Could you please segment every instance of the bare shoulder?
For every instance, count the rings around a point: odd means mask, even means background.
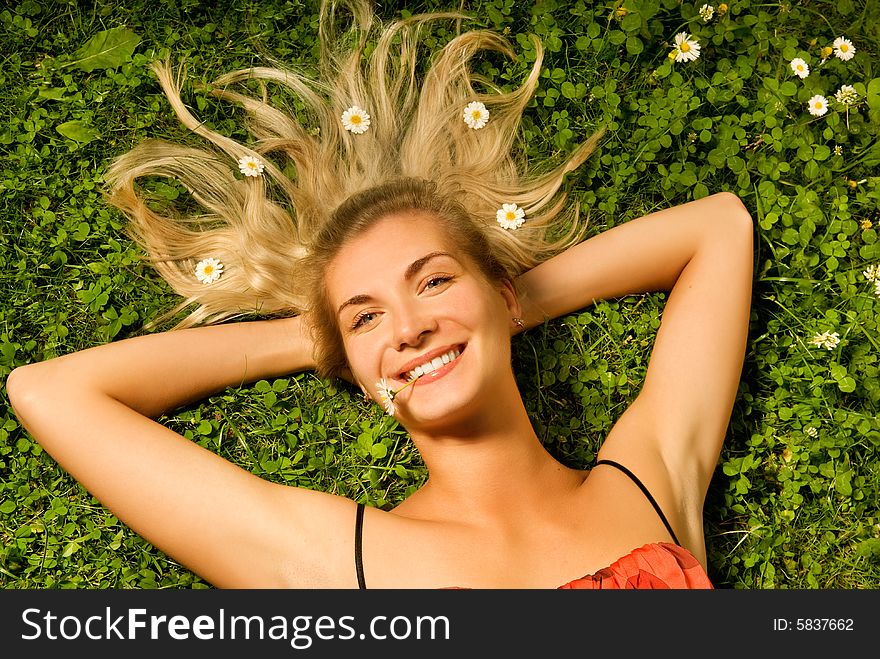
[[[254,526],[249,530],[258,545],[255,549],[270,576],[269,587],[296,588],[351,588],[357,586],[354,564],[354,542],[357,504],[353,499],[318,491],[266,482],[262,505],[254,516]]]
[[[261,543],[267,550],[264,560],[277,566],[275,573],[279,582],[272,587],[298,588],[358,588],[355,564],[355,544],[358,503],[351,499],[318,491],[272,484],[262,515],[266,535]],[[385,547],[380,556],[372,556],[365,562],[375,569],[378,564],[400,567],[400,561],[421,553],[416,549],[425,545],[423,537],[425,529],[437,526],[429,520],[407,513],[408,500],[393,510],[388,511],[364,504],[361,527],[363,551],[370,552],[379,547]]]
[[[752,222],[748,212],[736,196],[724,192],[665,212],[675,221],[682,219],[683,235],[693,235],[694,247],[667,298],[641,392],[609,432],[599,456],[626,464],[655,496],[683,543],[703,544],[702,515],[704,499],[725,439],[742,372],[748,330],[753,270]]]

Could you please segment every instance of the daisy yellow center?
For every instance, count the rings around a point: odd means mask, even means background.
[[[479,110],[474,110],[472,113],[472,118],[475,120],[479,120],[481,117],[481,111]]]
[[[822,107],[822,103],[821,101],[817,101],[815,102],[815,106],[817,109],[821,109]]]
[[[247,163],[247,167],[251,169],[255,169],[256,167],[256,163],[251,161]]]
[[[359,124],[361,122],[361,118],[359,115],[355,114],[350,117],[350,119],[351,123],[355,124]]]
[[[799,71],[803,71],[804,69],[803,65],[799,64],[797,66],[797,70]]]
[[[507,211],[506,214],[506,218],[509,222],[517,218],[515,212],[511,211]]]
[[[847,52],[848,50],[848,45],[844,43],[839,46],[839,47],[842,52]]]
[[[682,52],[687,52],[691,49],[689,44],[686,42],[682,42],[679,47]]]
[[[213,270],[214,270],[213,266],[209,265],[205,265],[203,270],[204,274],[208,275],[212,274]]]

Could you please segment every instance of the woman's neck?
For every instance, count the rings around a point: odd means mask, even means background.
[[[547,515],[547,507],[558,503],[560,497],[573,493],[584,480],[584,473],[564,466],[549,454],[536,435],[520,398],[516,396],[516,404],[498,405],[494,414],[488,414],[462,431],[453,429],[446,433],[425,436],[413,435],[413,440],[420,451],[429,475],[426,484],[398,508],[399,512],[412,513],[416,516],[486,526],[501,527],[526,517]]]

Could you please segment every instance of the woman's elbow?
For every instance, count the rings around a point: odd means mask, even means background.
[[[22,421],[37,412],[51,409],[53,392],[59,389],[59,383],[55,382],[51,369],[44,363],[34,363],[15,368],[8,376],[6,382],[6,392],[11,406],[17,417]]]
[[[15,368],[8,376],[6,382],[6,390],[9,401],[13,410],[20,419],[25,409],[31,407],[32,403],[38,396],[35,390],[33,373],[34,369],[34,365],[26,365]]]
[[[750,235],[752,234],[754,227],[754,222],[751,214],[738,195],[729,191],[725,191],[712,195],[718,205],[718,217],[727,223]]]

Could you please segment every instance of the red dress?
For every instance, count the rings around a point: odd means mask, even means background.
[[[634,550],[603,569],[565,584],[559,589],[714,589],[707,574],[697,559],[686,549],[676,544],[663,542],[647,544]]]

